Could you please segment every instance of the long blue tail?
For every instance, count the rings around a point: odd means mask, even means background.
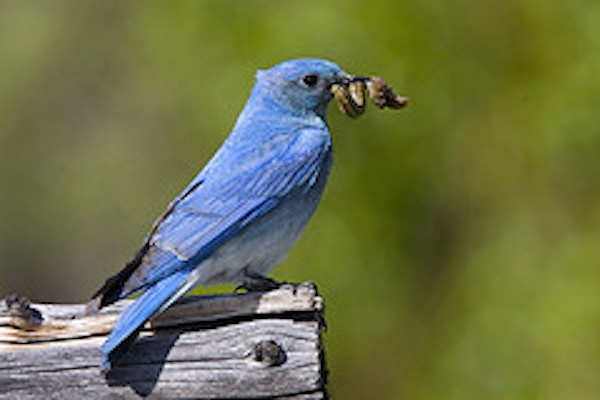
[[[159,281],[149,288],[130,306],[124,311],[108,338],[102,346],[103,358],[100,368],[103,374],[108,373],[112,367],[112,363],[124,353],[129,345],[135,338],[146,322],[154,316],[162,311],[187,292],[195,282],[195,279],[189,280],[192,269],[186,269],[178,271],[167,277]]]

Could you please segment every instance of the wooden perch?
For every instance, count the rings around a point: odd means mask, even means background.
[[[321,336],[323,306],[314,284],[304,283],[299,285],[284,285],[274,291],[212,296],[192,296],[184,298],[155,319],[143,331],[125,355],[105,378],[100,373],[101,345],[129,301],[123,301],[91,317],[83,315],[84,305],[63,305],[29,304],[25,299],[14,296],[5,299],[6,306],[0,307],[0,399],[78,398],[95,399],[167,398],[246,399],[282,398],[289,399],[326,399],[325,382],[326,375]]]

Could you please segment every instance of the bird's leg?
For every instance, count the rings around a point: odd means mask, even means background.
[[[235,293],[243,289],[249,292],[254,291],[267,291],[279,288],[283,283],[257,273],[248,270],[248,268],[243,268],[243,283],[235,288]]]

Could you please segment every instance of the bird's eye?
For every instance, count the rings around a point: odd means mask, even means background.
[[[302,78],[302,82],[308,87],[313,87],[317,84],[319,79],[318,75],[314,74],[308,74]]]

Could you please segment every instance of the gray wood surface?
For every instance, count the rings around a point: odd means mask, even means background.
[[[287,285],[271,292],[186,298],[172,307],[146,327],[138,339],[109,375],[101,376],[98,366],[101,356],[100,347],[127,301],[108,308],[97,316],[83,316],[83,305],[31,305],[42,313],[42,324],[30,323],[8,306],[0,310],[0,399],[126,399],[144,397],[157,399],[170,398],[219,398],[254,399],[263,398],[326,399],[324,357],[321,339],[322,321],[322,301],[312,283],[295,286]]]

